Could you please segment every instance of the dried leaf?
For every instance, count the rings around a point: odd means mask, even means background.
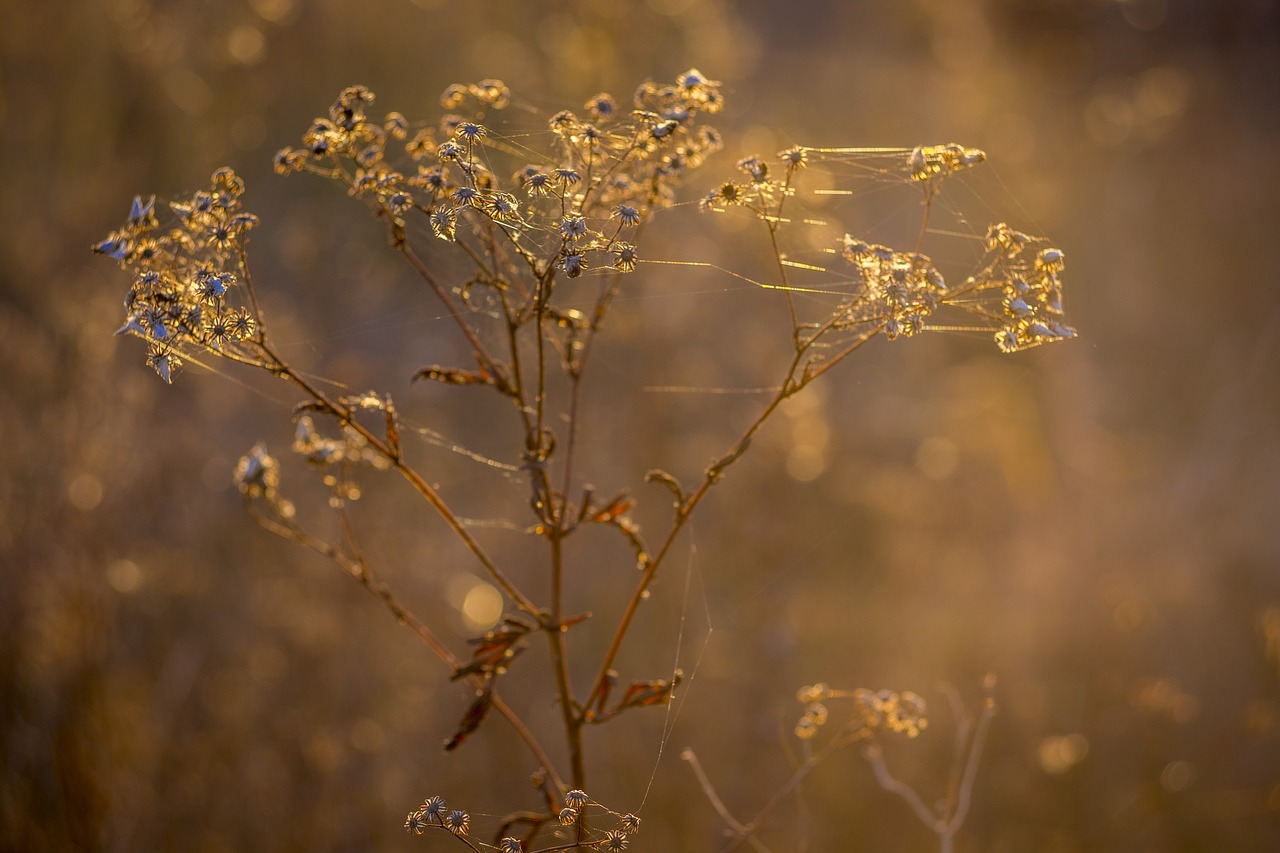
[[[633,681],[629,686],[622,700],[618,706],[618,710],[629,707],[643,707],[666,704],[671,700],[675,686],[679,684],[682,679],[683,674],[681,670],[676,670],[671,680],[661,679],[649,681]]]
[[[525,649],[523,639],[534,627],[516,616],[507,616],[498,627],[477,638],[473,638],[469,642],[476,646],[470,663],[455,670],[451,677],[454,681],[478,673],[492,673],[500,669],[505,669],[514,658]]]
[[[616,673],[610,671],[598,692],[592,696],[592,701],[588,703],[585,719],[593,723],[604,723],[627,709],[645,707],[666,705],[670,703],[673,697],[674,688],[680,683],[683,677],[683,672],[677,668],[672,679],[659,679],[647,681],[632,681],[620,701],[608,710],[604,707],[610,692],[615,683]]]
[[[453,735],[444,742],[444,751],[451,751],[463,743],[480,725],[492,704],[493,692],[493,677],[485,679],[485,684],[477,693],[476,697],[467,709],[460,721],[457,729]]]
[[[615,497],[603,507],[593,510],[588,517],[591,522],[606,523],[618,518],[637,504],[624,492]]]
[[[492,375],[484,369],[472,370],[467,370],[459,368],[450,368],[438,365],[433,365],[417,371],[412,378],[414,382],[422,378],[453,385],[494,385],[495,381]]]
[[[592,612],[586,612],[567,618],[560,623],[559,628],[563,631],[592,617]]]
[[[614,684],[616,683],[618,674],[615,670],[611,669],[606,672],[600,684],[600,687],[587,703],[589,713],[594,707],[598,712],[603,713]]]
[[[385,417],[387,442],[394,456],[400,456],[400,439],[398,425],[398,416],[390,395],[388,394],[385,400],[385,407],[384,411]]]
[[[674,476],[664,470],[655,468],[648,471],[645,475],[645,483],[657,482],[668,488],[676,498],[676,505],[679,506],[683,505],[686,496],[682,486]]]

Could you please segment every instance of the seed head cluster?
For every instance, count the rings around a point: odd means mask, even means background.
[[[860,273],[863,290],[862,298],[850,304],[846,309],[852,322],[878,321],[883,323],[885,336],[892,341],[900,335],[911,336],[923,331],[926,318],[935,310],[947,291],[943,278],[927,256],[914,252],[904,253],[844,235],[842,257]]]
[[[997,346],[1006,353],[1076,336],[1075,330],[1066,323],[1062,300],[1063,252],[1040,237],[1029,236],[1000,223],[991,226],[985,238],[973,237],[985,250],[976,268],[959,286],[949,287],[931,258],[918,250],[902,251],[845,233],[822,253],[844,259],[845,268],[818,263],[797,263],[780,246],[787,236],[802,226],[835,225],[792,213],[793,200],[804,194],[801,173],[816,163],[854,167],[872,179],[920,186],[927,213],[944,180],[985,161],[984,151],[950,143],[909,149],[835,149],[794,146],[767,158],[755,154],[737,162],[740,178],[722,182],[701,198],[700,210],[717,214],[740,208],[764,222],[774,246],[782,280],[760,285],[784,291],[844,296],[827,317],[807,325],[817,331],[806,339],[811,343],[832,332],[878,330],[891,340],[933,329],[994,332]],[[849,286],[836,291],[828,282],[817,289],[793,283],[787,273],[796,269],[838,276],[851,274]],[[934,319],[939,308],[964,316],[964,322]],[[826,190],[828,196],[844,190]],[[921,228],[921,242],[928,230]]]
[[[210,188],[174,202],[158,213],[155,197],[135,197],[125,224],[93,247],[94,251],[116,260],[132,274],[132,283],[125,297],[125,321],[117,333],[134,335],[147,341],[147,362],[165,382],[171,382],[187,358],[204,352],[253,363],[261,361],[255,345],[259,332],[257,315],[242,290],[246,279],[243,248],[248,232],[258,224],[257,217],[241,209],[240,198],[244,190],[243,182],[231,169],[223,168],[213,174]]]
[[[801,688],[796,697],[805,707],[795,729],[797,737],[807,740],[815,736],[820,728],[828,722],[829,712],[826,703],[833,699],[852,699],[855,710],[849,724],[855,731],[870,734],[885,732],[905,735],[910,738],[916,737],[928,724],[926,704],[923,698],[911,691],[897,692],[885,689],[877,691],[861,688],[850,691],[836,690],[823,682]]]
[[[1000,296],[999,327],[995,340],[1002,352],[1014,352],[1047,343],[1076,337],[1076,330],[1065,322],[1061,276],[1065,266],[1065,254],[1042,237],[1034,237],[1014,230],[1002,222],[989,228],[986,240],[990,260],[981,272],[967,283],[966,290],[994,292]]]
[[[564,805],[557,815],[557,822],[564,827],[576,827],[581,834],[577,843],[551,849],[593,849],[607,851],[621,851],[627,849],[633,836],[639,832],[640,819],[632,813],[619,814],[591,800],[583,790],[575,789],[564,794]],[[471,815],[462,809],[450,809],[444,798],[437,795],[428,798],[407,814],[404,824],[406,831],[414,835],[421,835],[432,829],[446,831],[458,836],[468,836],[470,831]],[[506,836],[497,840],[494,848],[502,853],[525,853],[525,841],[513,836]],[[593,829],[585,820],[589,809],[596,809],[613,820],[612,829]],[[593,823],[599,823],[603,817],[593,817]]]
[[[671,205],[677,183],[723,145],[718,134],[698,120],[721,109],[719,85],[692,68],[667,86],[646,82],[633,93],[631,110],[623,111],[612,94],[599,93],[583,104],[584,116],[565,109],[551,116],[543,133],[516,139],[494,132],[491,124],[511,102],[511,91],[500,81],[450,85],[440,100],[447,113],[431,124],[414,123],[393,112],[377,122],[368,115],[376,96],[360,85],[343,90],[325,117],[315,118],[299,146],[281,150],[276,157],[277,172],[309,171],[343,182],[351,194],[368,200],[402,234],[420,221],[439,239],[455,243],[466,233],[484,234],[500,228],[516,253],[539,277],[554,269],[573,279],[594,270],[630,272],[637,266],[634,230],[656,210]]]

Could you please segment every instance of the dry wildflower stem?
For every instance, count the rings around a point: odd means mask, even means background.
[[[957,778],[937,811],[930,809],[913,788],[892,776],[885,762],[883,752],[878,743],[870,743],[862,753],[871,766],[878,783],[886,790],[899,796],[908,804],[918,820],[938,837],[940,853],[952,853],[955,836],[968,814],[978,767],[992,719],[996,711],[994,700],[989,696],[984,700],[981,712],[975,724],[964,712],[957,699],[952,698],[958,717],[956,741],[956,760]]]
[[[585,103],[588,119],[562,110],[535,133],[505,134],[499,114],[512,100],[500,81],[451,86],[440,99],[447,113],[436,123],[412,123],[398,113],[371,119],[372,92],[352,86],[304,134],[302,145],[277,154],[278,173],[308,172],[341,184],[387,226],[391,244],[448,315],[470,350],[473,366],[424,366],[413,378],[489,389],[512,403],[518,437],[513,450],[530,494],[531,533],[545,543],[546,589],[540,596],[516,584],[427,477],[402,440],[404,426],[389,393],[332,396],[285,359],[272,342],[249,268],[247,242],[257,218],[241,209],[244,184],[229,168],[216,171],[209,189],[170,203],[162,226],[154,198],[136,198],[125,225],[94,248],[133,272],[122,331],[146,342],[148,363],[169,383],[187,362],[217,359],[256,368],[289,382],[301,395],[294,448],[321,477],[341,533],[334,541],[310,533],[281,491],[279,461],[260,445],[242,459],[235,475],[250,511],[265,529],[322,554],[362,585],[477,693],[445,749],[463,746],[493,709],[513,726],[535,761],[543,800],[540,810],[513,809],[495,838],[501,850],[529,849],[550,826],[572,827],[572,837],[539,849],[624,849],[640,824],[637,816],[616,814],[585,796],[588,767],[583,731],[632,709],[669,704],[681,674],[632,681],[615,692],[615,666],[648,591],[697,508],[783,404],[876,337],[905,338],[933,329],[983,331],[1007,353],[1074,336],[1061,305],[1062,253],[1043,240],[998,223],[975,239],[979,263],[960,285],[951,288],[922,248],[942,181],[981,162],[982,152],[953,144],[909,149],[789,148],[771,161],[751,156],[736,164],[743,178],[721,182],[699,205],[713,214],[739,208],[760,220],[777,268],[775,281],[742,280],[782,294],[792,349],[775,390],[754,419],[689,489],[659,468],[647,477],[673,494],[675,510],[652,551],[629,513],[636,503],[625,491],[601,503],[577,468],[585,378],[594,346],[627,276],[643,261],[635,247],[645,224],[674,202],[676,186],[724,143],[702,120],[722,108],[719,84],[691,68],[670,85],[641,84],[628,111],[603,92]],[[360,496],[360,473],[368,469],[397,471],[462,544],[507,604],[503,621],[474,641],[470,658],[456,654],[372,572],[345,506]],[[917,245],[905,253],[835,231],[819,263],[796,260],[787,248],[801,218],[791,218],[813,160],[921,190],[923,213]],[[565,612],[565,588],[579,579],[565,552],[565,540],[587,523],[617,529],[632,550],[640,576],[604,649],[582,649],[572,643],[572,628],[590,615]],[[567,765],[562,768],[500,692],[504,676],[534,632],[545,634]],[[808,757],[754,820],[738,824],[714,795],[713,802],[736,832],[731,847],[755,841],[752,834],[816,763],[876,730],[863,720]],[[470,815],[433,796],[408,815],[408,831],[444,830],[470,846]],[[453,251],[472,268],[467,281],[444,281],[430,246]],[[598,654],[588,691],[575,692],[573,659]],[[965,794],[945,827],[962,821],[973,779],[967,770],[958,789]],[[582,277],[599,282],[593,298],[563,284]],[[806,286],[796,275],[820,273],[823,286]],[[987,729],[985,716],[975,738],[975,757]],[[948,311],[965,320],[942,323],[934,316]],[[502,835],[516,825],[528,827],[521,838]],[[714,792],[689,752],[705,791]],[[610,814],[617,828],[601,831]]]
[[[929,726],[924,699],[911,692],[831,689],[825,682],[801,688],[797,697],[806,707],[794,730],[804,752],[791,776],[748,822],[736,819],[724,803],[692,749],[686,749],[681,757],[689,764],[705,796],[728,827],[730,839],[720,853],[729,853],[748,843],[761,852],[766,849],[755,836],[782,803],[796,791],[812,770],[848,747],[865,742],[862,752],[882,788],[904,799],[920,822],[938,837],[940,853],[952,852],[955,835],[968,813],[978,765],[996,706],[991,694],[995,683],[992,675],[983,683],[986,694],[977,723],[967,714],[955,690],[945,689],[957,720],[952,783],[937,811],[931,810],[911,786],[892,776],[888,769],[881,744],[882,738],[903,735],[913,739]],[[817,750],[811,746],[820,729],[827,725],[830,714],[828,702],[853,701],[852,716]]]

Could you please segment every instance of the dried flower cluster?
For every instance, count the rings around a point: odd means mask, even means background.
[[[170,382],[188,355],[206,350],[231,359],[259,365],[257,313],[239,286],[245,277],[243,245],[249,231],[259,223],[257,217],[241,210],[242,180],[227,167],[214,172],[210,189],[169,204],[164,228],[156,212],[155,197],[135,197],[126,224],[93,249],[120,262],[134,277],[125,299],[126,321],[117,333],[138,335],[147,342],[147,360],[164,381]]]
[[[963,169],[975,166],[985,161],[986,155],[984,151],[974,148],[967,148],[956,143],[949,143],[944,145],[934,146],[919,146],[913,149],[908,156],[907,164],[912,181],[921,182],[943,178]]]
[[[1002,222],[990,227],[985,243],[992,258],[981,272],[966,282],[965,292],[992,291],[1000,295],[1000,328],[995,337],[1002,352],[1013,352],[1046,343],[1076,337],[1076,330],[1065,323],[1061,276],[1065,266],[1065,254],[1042,237],[1035,237],[1013,230]]]
[[[914,252],[897,252],[885,246],[868,243],[845,235],[841,256],[859,271],[864,289],[864,297],[847,307],[851,322],[883,321],[885,336],[891,340],[901,335],[911,336],[923,331],[927,317],[935,310],[947,291],[944,281],[927,256]]]
[[[898,692],[885,689],[874,691],[864,688],[847,691],[834,689],[822,682],[799,689],[797,699],[804,704],[804,709],[795,729],[796,736],[806,740],[811,739],[828,720],[829,712],[826,703],[832,699],[853,699],[854,712],[847,726],[860,734],[873,734],[881,732],[903,734],[912,739],[928,726],[925,700],[912,691]]]
[[[641,819],[632,813],[620,814],[592,801],[582,789],[573,789],[563,795],[564,806],[559,810],[555,823],[564,829],[572,828],[574,841],[554,849],[593,849],[612,852],[625,850],[639,830]],[[440,829],[459,837],[469,835],[471,818],[468,812],[458,809],[450,810],[444,797],[436,795],[428,798],[408,814],[404,823],[405,829],[413,835],[421,835],[431,829]],[[502,853],[524,853],[530,846],[539,831],[548,820],[544,817],[535,818],[526,814],[505,821],[498,831],[500,836],[493,847]],[[607,815],[614,828],[602,831],[591,826],[592,819],[597,823]],[[528,828],[522,836],[505,834],[521,823]]]
[[[353,195],[369,199],[402,237],[417,216],[440,240],[458,242],[460,226],[481,233],[499,228],[506,252],[523,263],[534,278],[545,278],[553,267],[572,279],[598,267],[628,273],[637,267],[634,231],[655,210],[672,204],[677,181],[723,145],[714,129],[697,124],[699,116],[720,111],[719,85],[692,68],[667,87],[645,82],[634,94],[630,111],[620,108],[612,95],[601,92],[584,103],[585,118],[565,109],[549,118],[540,149],[500,137],[485,123],[510,103],[510,91],[499,81],[450,86],[440,100],[448,112],[436,124],[415,129],[397,112],[377,123],[366,115],[375,95],[361,86],[344,90],[325,117],[315,119],[298,148],[283,149],[275,158],[279,172],[308,171],[345,182]],[[496,250],[489,264],[481,264],[479,284],[504,289],[509,283]],[[520,164],[508,176],[497,169],[500,159]]]
[[[777,254],[778,280],[755,284],[792,293],[828,294],[841,297],[827,316],[796,324],[797,346],[810,346],[850,331],[860,334],[882,332],[890,340],[930,330],[989,332],[1004,353],[1075,337],[1075,329],[1066,323],[1062,300],[1061,275],[1065,267],[1064,253],[1043,239],[1015,231],[1003,223],[992,224],[983,242],[985,251],[976,268],[959,286],[949,287],[930,257],[921,252],[933,202],[946,178],[986,161],[985,152],[953,143],[909,149],[835,149],[794,146],[780,152],[770,161],[756,154],[738,161],[741,180],[723,182],[703,197],[700,209],[720,214],[737,207],[750,212],[765,224]],[[852,158],[862,169],[881,178],[920,186],[926,211],[916,246],[906,252],[843,233],[826,252],[841,257],[854,272],[850,287],[837,290],[829,283],[817,288],[796,283],[792,276],[801,272],[838,276],[842,270],[822,262],[800,262],[780,247],[782,238],[803,225],[833,224],[789,216],[789,209],[803,193],[801,173],[815,163],[843,163]],[[941,308],[969,317],[967,323],[937,322],[931,318]]]

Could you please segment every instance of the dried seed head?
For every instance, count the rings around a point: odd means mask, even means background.
[[[826,683],[820,682],[815,684],[802,687],[797,694],[798,701],[807,705],[812,703],[819,702],[827,698],[830,694],[830,687]]]
[[[598,93],[587,101],[584,107],[596,121],[602,121],[613,118],[618,110],[613,97],[607,93]]]
[[[252,448],[248,454],[240,459],[235,470],[235,481],[241,492],[247,496],[273,495],[279,483],[278,462],[267,452],[265,444],[260,442]]]
[[[444,798],[437,795],[429,798],[425,800],[419,810],[427,820],[438,823],[442,821],[448,810],[447,804]]]
[[[612,830],[606,833],[605,837],[598,845],[599,849],[607,851],[621,851],[627,848],[629,840],[626,834],[620,831]]]
[[[805,168],[808,163],[808,150],[800,146],[793,146],[778,153],[778,158],[789,171],[797,171]]]
[[[405,829],[412,834],[416,835],[420,835],[424,833],[429,825],[420,810],[409,813],[404,824]]]
[[[444,826],[456,835],[467,835],[469,831],[470,816],[465,810],[454,809],[443,819]]]

